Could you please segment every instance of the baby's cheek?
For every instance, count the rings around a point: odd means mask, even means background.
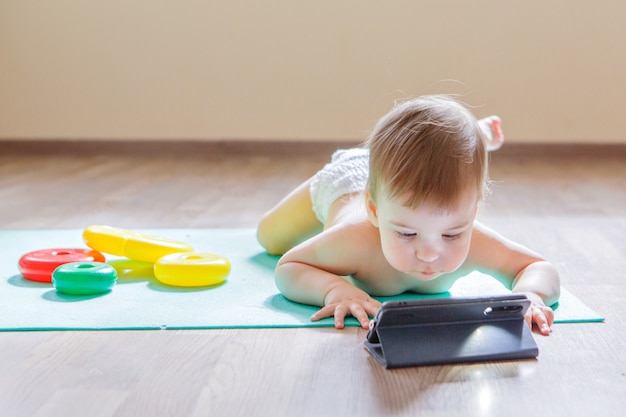
[[[411,262],[411,257],[406,254],[402,249],[390,246],[383,249],[383,253],[388,263],[395,269],[402,272],[406,272],[411,270],[412,263]]]
[[[448,261],[449,266],[447,269],[451,272],[459,268],[466,260],[469,253],[469,246],[467,247],[460,247],[455,251],[453,251],[448,258],[449,262]]]

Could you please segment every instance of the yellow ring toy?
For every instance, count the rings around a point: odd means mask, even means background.
[[[94,225],[86,228],[83,233],[83,239],[87,246],[93,249],[113,255],[123,256],[134,260],[153,263],[163,256],[174,253],[183,252],[191,252],[194,250],[192,246],[186,243],[162,237],[149,235],[124,229],[108,226]]]
[[[190,252],[192,253],[176,253],[167,255],[157,260],[154,266],[154,274],[158,281],[167,285],[185,287],[196,287],[217,285],[224,282],[230,271],[230,264],[229,260],[222,256],[209,253]]]

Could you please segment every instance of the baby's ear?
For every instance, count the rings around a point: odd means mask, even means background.
[[[379,225],[379,224],[377,212],[377,207],[375,202],[372,198],[370,192],[368,191],[365,196],[366,204],[366,208],[368,216],[369,219],[373,226],[377,227],[378,229]]]

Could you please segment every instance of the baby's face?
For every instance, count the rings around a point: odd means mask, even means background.
[[[466,192],[455,209],[443,210],[431,204],[424,203],[417,209],[412,209],[403,205],[400,200],[389,200],[384,198],[374,207],[369,206],[370,218],[373,224],[379,228],[383,254],[393,268],[422,280],[431,280],[443,274],[452,272],[459,268],[468,256],[473,226],[477,211],[477,192]]]

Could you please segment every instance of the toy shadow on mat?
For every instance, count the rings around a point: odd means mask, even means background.
[[[139,282],[156,282],[156,279],[154,275],[154,265],[148,262],[144,262],[121,258],[122,259],[116,259],[108,260],[107,263],[115,269],[118,276],[118,280],[117,284],[127,284]]]
[[[68,303],[79,302],[99,298],[104,297],[112,291],[108,291],[103,293],[88,295],[69,295],[60,293],[55,290],[56,289],[52,289],[44,293],[40,296],[45,300],[55,302],[64,303]]]
[[[40,296],[47,301],[62,302],[73,302],[87,300],[106,296],[109,292],[93,295],[86,295],[82,296],[74,295],[67,295],[59,293],[55,290],[51,283],[38,282],[26,279],[21,274],[17,274],[8,278],[8,283],[17,287],[41,289],[49,288],[49,291],[47,291]]]
[[[26,279],[20,274],[16,274],[16,275],[9,277],[7,281],[10,284],[17,287],[28,288],[37,288],[41,289],[42,288],[51,287],[50,283],[39,282]]]

